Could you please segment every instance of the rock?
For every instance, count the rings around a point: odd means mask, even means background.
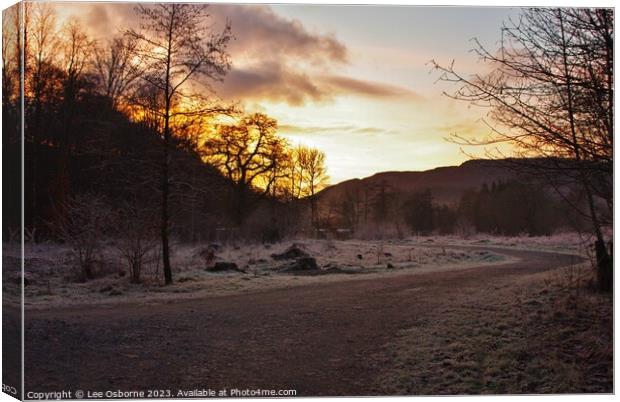
[[[285,270],[290,272],[305,271],[316,271],[319,269],[317,264],[315,258],[311,257],[300,257],[302,258],[297,258],[295,262],[289,265]]]
[[[123,294],[120,290],[114,289],[113,289],[109,292],[109,296],[118,296]]]
[[[364,259],[363,258],[363,255],[361,254],[357,254],[357,258],[360,260]]]
[[[275,260],[284,260],[304,258],[310,257],[310,255],[305,251],[297,244],[293,244],[293,245],[283,252],[279,254],[275,253],[270,256]]]
[[[214,266],[206,268],[206,271],[211,272],[231,272],[229,271],[246,272],[242,270],[234,263],[232,262],[215,262]]]
[[[391,263],[387,263],[387,269],[393,269],[395,268],[393,264]]]

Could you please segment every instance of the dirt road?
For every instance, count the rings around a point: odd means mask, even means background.
[[[176,397],[178,390],[207,389],[293,389],[300,395],[368,395],[377,393],[373,381],[382,368],[372,357],[401,329],[413,327],[433,311],[481,294],[487,295],[500,285],[506,286],[519,277],[579,262],[577,257],[551,253],[494,249],[499,252],[521,259],[514,263],[444,272],[417,274],[380,279],[350,281],[172,303],[155,306],[119,306],[112,308],[79,308],[26,312],[26,391],[78,390],[89,391],[167,389]]]

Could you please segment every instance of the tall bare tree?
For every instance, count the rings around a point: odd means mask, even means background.
[[[64,219],[63,214],[68,213],[64,208],[67,204],[67,199],[71,191],[70,174],[70,163],[71,155],[81,137],[76,135],[76,119],[78,114],[77,107],[88,85],[84,75],[87,69],[92,51],[93,42],[82,28],[77,20],[71,19],[64,24],[60,32],[62,43],[59,47],[59,59],[57,65],[59,72],[61,84],[61,101],[59,118],[61,127],[57,136],[54,140],[54,144],[59,151],[55,188],[55,196],[60,207],[56,212],[61,215],[56,216],[55,220]]]
[[[449,66],[434,65],[442,74],[440,79],[458,84],[459,88],[448,96],[488,108],[492,133],[486,140],[456,139],[471,144],[490,144],[506,141],[517,146],[523,156],[545,157],[544,162],[539,161],[519,168],[534,170],[538,175],[550,178],[550,182],[560,189],[567,182],[558,182],[558,178],[568,179],[581,187],[585,195],[585,208],[575,202],[574,207],[590,220],[596,240],[599,283],[602,289],[610,289],[612,285],[611,256],[606,246],[603,227],[611,225],[613,157],[613,9],[527,9],[517,21],[509,21],[502,29],[503,37],[499,51],[489,51],[478,42],[475,52],[493,68],[487,75],[466,76],[456,71],[453,64]],[[610,210],[604,211],[603,204]]]
[[[142,65],[143,72],[139,77],[154,90],[160,103],[154,111],[161,121],[160,131],[162,140],[161,177],[161,237],[164,275],[166,284],[172,283],[172,270],[170,262],[169,234],[170,158],[171,138],[174,134],[175,119],[180,116],[205,112],[200,105],[203,99],[199,94],[200,90],[210,92],[209,81],[222,79],[231,66],[226,50],[231,37],[231,30],[228,22],[220,32],[214,32],[207,5],[166,3],[151,5],[138,5],[135,10],[143,20],[139,30],[128,30],[127,35],[138,42],[135,54]]]
[[[318,227],[317,204],[316,194],[328,184],[329,178],[327,171],[325,153],[316,148],[312,148],[301,145],[296,150],[297,158],[297,162],[299,166],[302,191],[303,195],[309,197],[311,209],[311,221],[314,227]]]
[[[30,67],[29,74],[25,78],[27,99],[26,100],[28,118],[26,128],[30,167],[28,181],[30,187],[28,219],[28,225],[36,227],[35,219],[37,215],[38,183],[39,179],[38,169],[40,138],[42,127],[43,110],[45,102],[45,92],[53,85],[54,65],[59,46],[58,32],[56,24],[56,15],[53,8],[49,4],[41,3],[32,4],[31,17],[30,42],[29,63]]]

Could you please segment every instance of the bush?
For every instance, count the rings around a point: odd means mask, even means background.
[[[158,222],[152,211],[152,208],[144,207],[135,203],[128,203],[116,212],[116,236],[117,240],[116,245],[122,260],[126,263],[129,270],[131,283],[141,283],[141,278],[142,270],[145,265],[152,262],[158,258],[157,248],[158,244]]]
[[[95,263],[100,260],[101,248],[101,239],[105,237],[106,232],[112,219],[113,215],[103,196],[95,194],[84,194],[70,197],[61,204],[62,212],[61,219],[54,227],[60,239],[72,247],[72,257],[79,270],[78,275],[81,280],[92,279],[95,275]]]

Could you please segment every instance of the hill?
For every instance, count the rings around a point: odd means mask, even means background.
[[[458,166],[441,167],[425,171],[398,171],[382,172],[366,178],[349,180],[329,187],[319,193],[319,199],[323,202],[329,203],[345,197],[348,193],[357,192],[375,194],[383,188],[390,191],[400,193],[410,193],[430,189],[433,195],[435,202],[453,205],[457,203],[464,192],[471,189],[478,189],[485,183],[490,184],[494,182],[511,179],[517,176],[514,167],[515,160],[511,159],[504,160],[469,160]]]

